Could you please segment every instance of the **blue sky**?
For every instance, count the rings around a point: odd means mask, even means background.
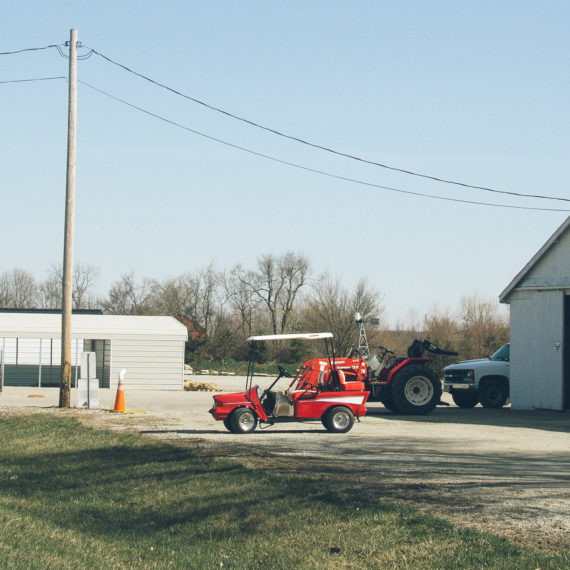
[[[510,191],[570,198],[570,2],[414,1],[163,2],[21,2],[2,3],[0,52],[63,43],[74,26],[83,44],[147,76],[212,105],[295,136],[377,162],[440,177]],[[80,85],[78,97],[78,145],[75,261],[100,267],[100,293],[123,273],[162,278],[196,270],[213,261],[221,271],[239,262],[251,266],[261,253],[297,250],[310,256],[315,274],[327,270],[350,286],[364,276],[382,293],[389,321],[406,320],[413,309],[419,317],[434,305],[456,311],[460,296],[476,294],[494,299],[569,214],[467,205],[390,192],[324,177],[240,152],[166,124]],[[61,262],[65,189],[67,86],[64,80],[0,85],[0,194],[4,246],[0,272],[21,266],[42,280],[50,264]],[[508,197],[425,180],[346,159],[284,139],[223,116],[152,85],[94,56],[79,63],[79,78],[137,106],[214,137],[314,169],[415,192],[502,204],[570,209],[570,203]],[[53,49],[0,57],[0,80],[67,75],[67,61]]]

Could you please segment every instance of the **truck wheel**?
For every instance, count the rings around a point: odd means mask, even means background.
[[[483,384],[483,386],[479,388],[479,395],[482,406],[486,408],[497,409],[501,408],[506,404],[508,397],[507,389],[504,382],[499,380],[489,380]]]
[[[451,393],[454,402],[458,407],[463,408],[471,408],[475,406],[479,401],[479,397],[477,391],[472,389],[462,389],[458,390],[453,390]]]
[[[350,409],[343,406],[337,406],[329,410],[323,417],[322,421],[327,430],[331,432],[344,433],[349,432],[354,423],[354,416]]]
[[[250,433],[254,431],[257,425],[257,416],[250,408],[244,407],[235,410],[230,417],[230,424],[234,433]]]
[[[403,414],[425,414],[430,412],[435,408],[441,397],[441,382],[435,373],[430,369],[424,366],[412,365],[406,367],[392,378],[390,392],[393,404],[394,411]]]

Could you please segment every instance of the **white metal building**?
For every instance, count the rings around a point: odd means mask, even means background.
[[[510,304],[510,337],[511,345],[510,388],[512,407],[518,409],[536,409],[559,410],[570,409],[570,216],[564,222],[500,295],[500,302]]]
[[[187,328],[173,317],[155,316],[117,316],[94,314],[72,314],[72,386],[76,385],[83,352],[96,352],[97,376],[101,388],[116,388],[119,370],[127,369],[126,386],[133,389],[183,390],[183,383],[185,342],[187,338]],[[59,386],[61,355],[61,314],[40,312],[0,312],[0,350],[3,354],[4,386]]]

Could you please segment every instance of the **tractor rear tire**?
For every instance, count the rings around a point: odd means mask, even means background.
[[[395,411],[394,403],[392,398],[391,395],[387,394],[380,400],[386,409],[387,409],[391,411]]]
[[[415,415],[426,414],[432,411],[436,406],[440,400],[442,391],[441,382],[437,376],[432,370],[425,366],[417,365],[410,365],[405,367],[402,371],[398,372],[391,382],[390,393],[393,403],[393,408],[395,412],[408,415]]]
[[[508,397],[508,391],[505,382],[500,380],[487,380],[479,389],[479,393],[480,401],[483,407],[493,409],[498,409],[503,407],[507,403]]]
[[[235,410],[230,417],[230,421],[233,433],[241,433],[243,434],[252,432],[256,429],[258,420],[257,416],[251,408],[247,407],[243,407]]]
[[[338,433],[345,433],[351,430],[354,423],[354,416],[351,410],[343,406],[336,406],[331,409],[323,416],[322,421],[324,426],[329,432]]]
[[[473,408],[479,401],[479,395],[477,391],[473,389],[461,389],[457,390],[454,390],[451,392],[452,398],[454,402],[458,407],[463,408]]]

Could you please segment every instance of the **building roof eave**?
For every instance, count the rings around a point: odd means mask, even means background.
[[[509,303],[510,297],[513,292],[525,277],[544,255],[549,251],[551,247],[557,243],[560,238],[570,226],[570,217],[569,215],[559,227],[539,250],[499,295],[499,301],[502,303]]]

